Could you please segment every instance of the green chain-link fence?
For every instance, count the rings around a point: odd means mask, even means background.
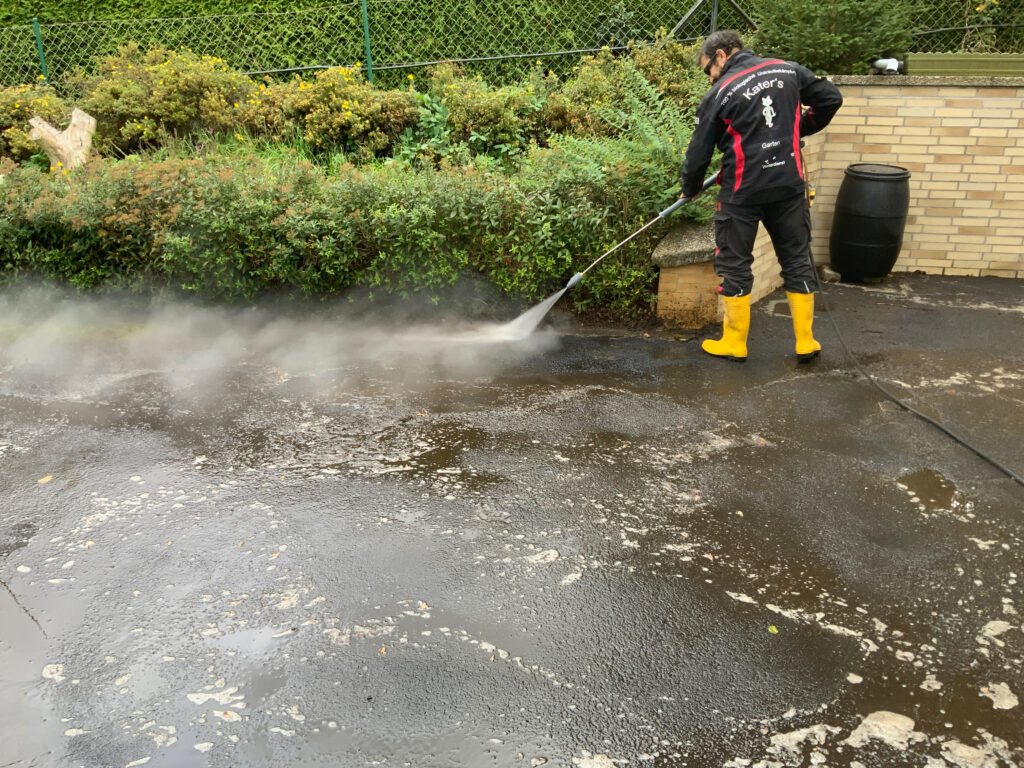
[[[40,76],[44,65],[51,79],[57,81],[78,68],[87,67],[98,57],[115,52],[120,45],[133,40],[141,47],[189,48],[200,54],[216,55],[242,69],[258,70],[360,61],[362,43],[360,6],[357,2],[288,13],[253,13],[219,16],[115,20],[16,26],[0,29],[0,81],[7,84],[28,82]]]
[[[963,51],[996,52],[1024,52],[1024,4],[1019,0],[919,0],[917,12],[918,22],[915,26],[915,52],[950,52]]]
[[[132,40],[144,49],[157,46],[189,49],[198,54],[214,55],[247,72],[268,72],[363,62],[377,74],[429,64],[442,59],[467,61],[476,70],[501,66],[523,69],[540,57],[555,71],[574,55],[629,41],[652,41],[660,28],[673,29],[683,16],[676,0],[645,0],[627,5],[621,0],[460,0],[456,2],[431,2],[427,0],[360,0],[289,13],[253,13],[217,16],[37,24],[0,28],[0,84],[16,84],[37,80],[45,66],[51,80],[57,81],[79,67],[88,67],[96,57],[114,52],[118,46]],[[675,35],[679,39],[707,34],[711,2],[706,11],[702,9]],[[718,17],[720,26],[743,25],[743,19],[725,2]]]
[[[54,83],[131,40],[141,47],[187,48],[198,54],[214,55],[246,72],[310,69],[362,62],[379,76],[445,59],[466,61],[468,68],[491,75],[516,76],[541,57],[548,68],[561,72],[573,65],[581,53],[624,42],[653,40],[660,29],[673,30],[676,39],[696,39],[717,27],[747,29],[747,22],[727,0],[697,0],[691,5],[668,0],[512,0],[357,0],[292,12],[43,24],[34,23],[0,28],[0,86],[33,82],[45,72]],[[1021,0],[921,0],[915,30],[915,51],[982,50],[1021,51],[1023,34]],[[755,22],[760,8],[772,0],[740,0]]]

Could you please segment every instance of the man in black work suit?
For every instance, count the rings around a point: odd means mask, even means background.
[[[840,107],[843,100],[836,86],[795,62],[760,58],[745,48],[737,32],[724,29],[711,34],[700,49],[697,62],[713,83],[697,109],[697,124],[688,146],[682,171],[682,197],[697,196],[716,145],[723,153],[715,227],[716,246],[715,271],[723,280],[719,290],[726,305],[722,339],[702,342],[704,352],[738,362],[746,359],[752,285],[752,251],[759,221],[763,222],[773,244],[792,313],[798,359],[804,361],[816,357],[822,347],[812,336],[815,274],[810,254],[810,220],[800,148],[801,137],[823,130]]]

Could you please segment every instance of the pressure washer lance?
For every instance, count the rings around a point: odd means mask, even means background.
[[[691,198],[679,198],[671,205],[659,213],[657,217],[653,219],[631,235],[613,247],[597,259],[584,270],[573,275],[563,289],[567,291],[580,283],[585,275],[607,256],[636,237],[655,223],[663,219],[684,205],[690,202]],[[718,177],[718,173],[706,179],[700,191],[705,191],[711,186],[715,184]]]

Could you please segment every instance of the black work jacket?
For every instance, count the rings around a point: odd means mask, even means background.
[[[800,193],[804,188],[804,174],[800,152],[800,138],[821,131],[829,122],[842,104],[842,95],[831,82],[818,78],[808,69],[794,62],[756,57],[749,49],[735,52],[726,62],[719,78],[703,98],[697,110],[697,123],[686,152],[682,173],[682,192],[688,196],[698,193],[716,145],[723,153],[719,201],[751,204],[775,201]]]

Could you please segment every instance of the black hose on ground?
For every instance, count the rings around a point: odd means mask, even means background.
[[[827,300],[823,285],[811,255],[811,264],[814,271],[818,292],[821,297],[823,306],[841,346],[859,373],[887,399],[941,431],[955,441],[998,469],[1023,487],[1024,479],[994,458],[974,446],[958,433],[914,408],[886,389],[863,367],[846,343],[840,331]],[[813,189],[808,183],[807,188],[808,205],[810,206],[814,196]]]

